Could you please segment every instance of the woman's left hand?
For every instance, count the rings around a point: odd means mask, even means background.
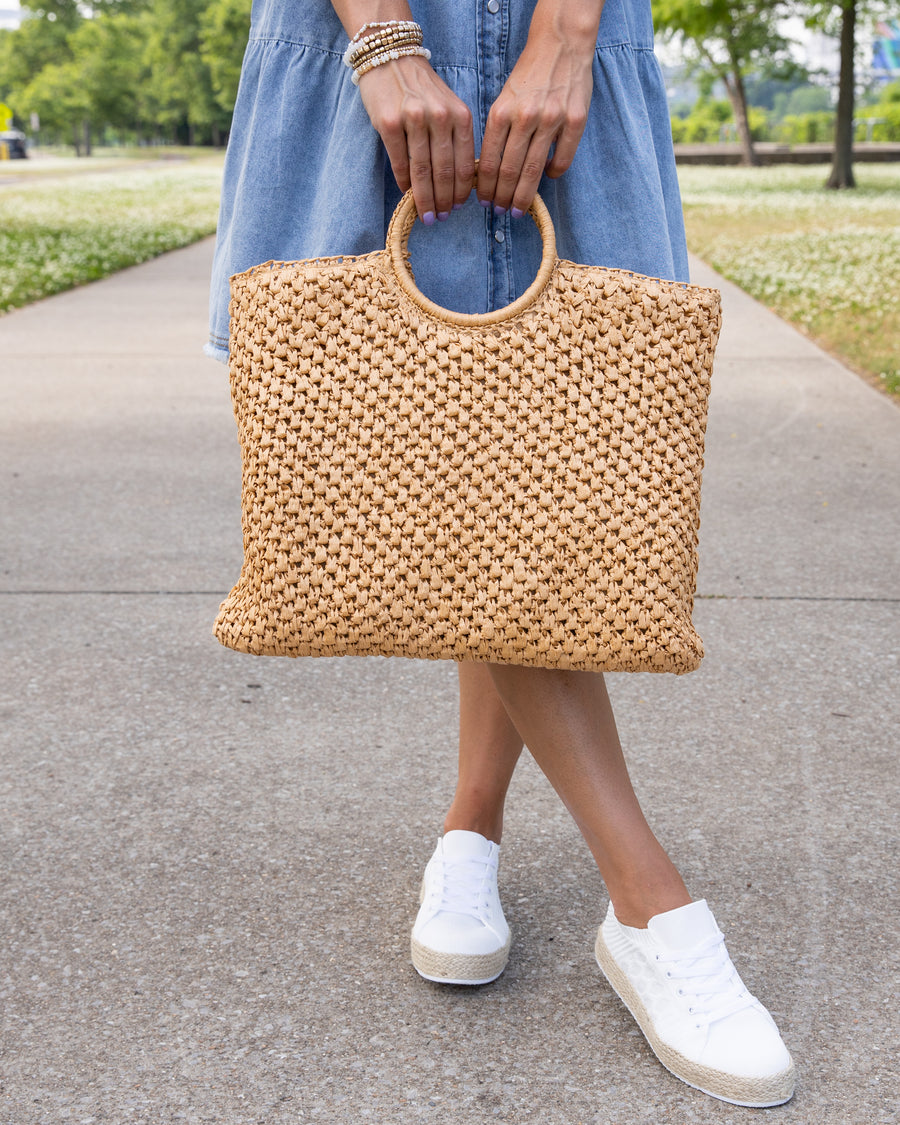
[[[543,173],[556,178],[570,167],[586,124],[593,90],[592,67],[602,2],[578,0],[541,0],[536,8],[527,44],[489,113],[480,155],[476,190],[480,200],[492,202],[496,209],[522,214],[530,207]],[[554,145],[552,160],[547,160]]]

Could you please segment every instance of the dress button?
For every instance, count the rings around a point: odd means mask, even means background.
[[[500,0],[488,0],[487,7],[488,11],[492,14],[496,14],[500,8]]]
[[[503,243],[505,240],[505,232],[501,229],[497,229],[494,234],[495,240],[499,243]]]

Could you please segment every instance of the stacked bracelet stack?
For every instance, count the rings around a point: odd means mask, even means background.
[[[353,72],[351,80],[355,85],[359,84],[360,78],[374,68],[404,56],[417,56],[430,59],[430,52],[422,46],[422,27],[413,21],[394,20],[363,25],[351,41],[343,57],[343,61]]]

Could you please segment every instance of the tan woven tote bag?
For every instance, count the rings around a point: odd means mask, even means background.
[[[385,250],[360,256],[264,264],[232,278],[230,380],[242,454],[244,566],[215,623],[215,635],[226,646],[249,653],[292,656],[383,655],[520,664],[570,669],[688,672],[699,665],[703,648],[691,622],[696,573],[700,486],[710,376],[720,323],[719,293],[713,290],[557,260],[552,222],[540,198],[531,209],[543,240],[542,266],[533,284],[511,306],[486,314],[460,314],[438,307],[417,290],[406,249],[416,210],[409,193],[393,215]]]

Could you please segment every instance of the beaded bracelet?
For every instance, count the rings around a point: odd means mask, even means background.
[[[409,57],[418,56],[430,61],[431,51],[418,45],[411,45],[403,47],[397,47],[377,54],[363,65],[356,69],[351,76],[351,81],[354,85],[358,86],[362,76],[375,68],[402,57]]]
[[[407,35],[411,33],[418,33],[421,37],[421,27],[413,21],[405,20],[387,21],[366,23],[358,30],[351,40],[344,54],[343,58],[344,64],[351,68],[354,64],[354,57],[367,43],[372,42],[383,36]],[[373,28],[378,30],[367,36],[366,32]]]
[[[348,64],[354,71],[375,55],[396,47],[421,46],[422,42],[422,33],[419,31],[399,32],[385,36],[369,37],[362,41],[352,55]]]
[[[372,69],[402,57],[419,56],[430,60],[431,52],[422,47],[422,30],[420,24],[407,20],[394,20],[364,24],[354,36],[344,53],[343,61],[353,72],[351,79],[354,85],[358,85],[361,77]]]

